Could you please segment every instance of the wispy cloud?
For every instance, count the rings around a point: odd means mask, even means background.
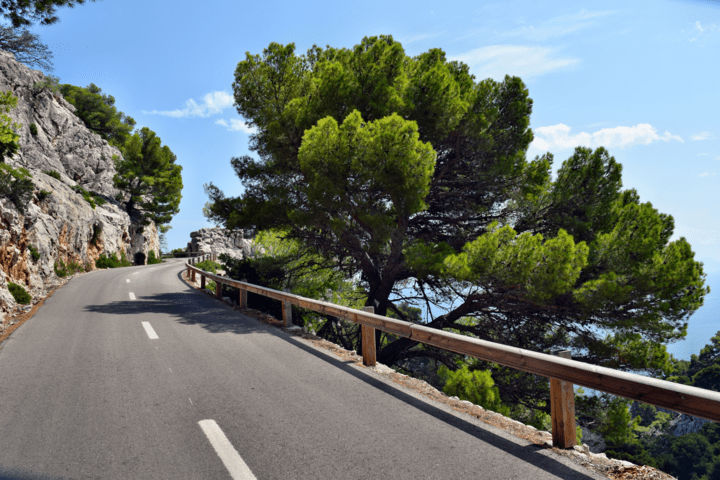
[[[570,133],[571,128],[562,124],[534,129],[535,138],[529,149],[547,151],[553,148],[562,149],[573,148],[579,146],[594,148],[601,146],[608,148],[622,148],[634,145],[647,145],[656,141],[675,141],[684,142],[682,138],[667,131],[660,136],[650,124],[640,124],[630,127],[622,126],[602,129],[592,133],[582,132],[572,135]]]
[[[711,177],[716,175],[716,173],[714,172],[705,172],[700,174],[699,173],[698,177]]]
[[[562,58],[557,55],[559,49],[536,46],[503,45],[496,45],[478,48],[462,54],[451,56],[449,60],[458,60],[464,62],[470,67],[470,71],[478,78],[492,78],[498,80],[502,80],[506,74],[519,76],[525,79],[541,75],[578,64],[581,60],[574,58]]]
[[[168,116],[177,118],[190,117],[206,117],[222,113],[227,108],[233,105],[233,97],[228,93],[224,91],[217,91],[204,95],[202,103],[198,104],[194,99],[187,100],[185,108],[168,111],[159,111],[155,110],[149,111],[141,111],[145,114],[154,114]]]
[[[507,37],[518,37],[533,41],[543,41],[548,39],[561,37],[588,28],[597,24],[597,19],[613,14],[613,11],[589,12],[583,10],[577,13],[559,16],[535,25],[524,25],[515,29],[500,34]]]
[[[706,131],[703,131],[697,134],[693,134],[691,137],[692,140],[698,141],[702,140],[713,139],[714,137],[711,133]]]
[[[241,131],[248,134],[252,134],[257,133],[257,128],[248,126],[245,122],[237,119],[230,119],[229,121],[230,123],[223,119],[215,120],[215,124],[221,125],[227,128],[228,131]]]
[[[707,153],[698,153],[697,156],[709,156],[709,154]]]
[[[703,38],[707,38],[707,34],[720,32],[720,30],[716,24],[707,24],[707,23],[703,25],[700,21],[696,21],[693,25],[689,32],[682,31],[689,42],[694,42],[699,40]]]

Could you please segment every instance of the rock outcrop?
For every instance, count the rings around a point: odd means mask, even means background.
[[[256,255],[256,249],[251,240],[245,239],[242,231],[227,232],[224,228],[218,227],[213,228],[203,228],[190,234],[191,240],[187,245],[186,252],[192,255],[198,255],[214,253],[217,254],[227,254],[235,258],[240,259]]]
[[[115,173],[113,155],[121,156],[120,151],[89,130],[74,113],[75,109],[60,94],[42,86],[44,75],[16,61],[11,53],[0,51],[0,91],[11,91],[18,99],[18,106],[7,114],[22,126],[15,131],[20,135],[18,152],[10,158],[5,158],[5,163],[15,168],[24,167],[31,173],[36,192],[23,213],[10,200],[0,197],[0,331],[3,323],[3,316],[17,308],[7,285],[9,281],[21,285],[37,300],[60,282],[54,266],[74,263],[86,270],[93,269],[95,260],[102,254],[124,254],[131,262],[136,254],[159,250],[158,234],[154,225],[142,227],[125,212],[123,205],[114,198],[120,192],[114,188],[112,179]],[[94,206],[72,187],[78,186],[103,198],[106,203]],[[43,171],[51,172],[59,178],[49,175]]]

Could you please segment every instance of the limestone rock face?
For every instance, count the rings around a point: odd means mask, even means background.
[[[244,238],[243,232],[240,229],[228,234],[224,228],[218,227],[213,228],[203,228],[190,234],[192,240],[187,244],[186,252],[190,254],[197,255],[208,254],[213,253],[218,254],[227,254],[235,258],[240,259],[253,256],[257,253],[252,241]]]
[[[127,214],[122,205],[114,197],[119,191],[114,188],[112,178],[116,172],[112,155],[121,155],[119,150],[85,127],[84,123],[74,115],[74,107],[63,99],[61,95],[38,85],[46,79],[41,72],[33,70],[16,61],[11,53],[0,51],[0,91],[11,91],[18,99],[18,107],[7,114],[22,126],[15,131],[20,135],[18,152],[11,158],[4,158],[7,165],[29,169],[36,192],[22,214],[10,200],[0,197],[0,332],[3,324],[3,316],[17,308],[7,286],[8,281],[22,285],[36,300],[61,281],[53,270],[57,262],[76,263],[88,269],[94,269],[94,262],[102,254],[124,253],[131,262],[136,254],[159,250],[158,234],[153,224],[143,228]],[[92,208],[91,204],[72,188],[78,185],[102,197],[107,203]],[[53,171],[59,173],[59,180],[42,172]],[[35,123],[37,134],[31,133],[30,126]],[[41,256],[33,258],[30,246]]]

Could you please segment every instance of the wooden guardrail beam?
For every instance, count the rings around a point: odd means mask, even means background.
[[[578,385],[714,421],[720,423],[720,393],[712,391],[603,367],[587,364],[574,360],[495,343],[406,322],[321,301],[311,299],[214,275],[192,266],[191,270],[201,272],[202,278],[208,277],[218,282],[294,305],[299,307],[340,318],[430,345],[560,381]]]

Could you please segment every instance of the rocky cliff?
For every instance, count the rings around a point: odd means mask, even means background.
[[[36,300],[60,282],[54,267],[74,263],[86,270],[94,269],[94,262],[102,254],[124,253],[131,262],[136,254],[159,250],[158,235],[154,224],[143,228],[125,212],[122,204],[114,199],[118,192],[113,186],[114,166],[113,155],[120,155],[120,151],[86,128],[83,122],[73,113],[75,109],[58,93],[43,87],[44,75],[16,61],[11,53],[0,51],[0,92],[11,91],[18,99],[18,107],[9,111],[9,116],[22,126],[15,131],[20,135],[18,152],[4,162],[15,168],[23,167],[30,171],[35,188],[34,196],[23,213],[9,199],[0,197],[0,331],[5,316],[18,308],[8,289],[9,281],[23,286]],[[95,195],[94,199],[77,192],[79,187]]]
[[[203,228],[190,234],[191,240],[187,245],[186,252],[192,255],[199,255],[213,253],[218,254],[227,254],[235,258],[240,259],[256,255],[256,250],[251,240],[244,238],[243,232],[239,230],[229,233],[224,228],[218,227],[214,228]]]

